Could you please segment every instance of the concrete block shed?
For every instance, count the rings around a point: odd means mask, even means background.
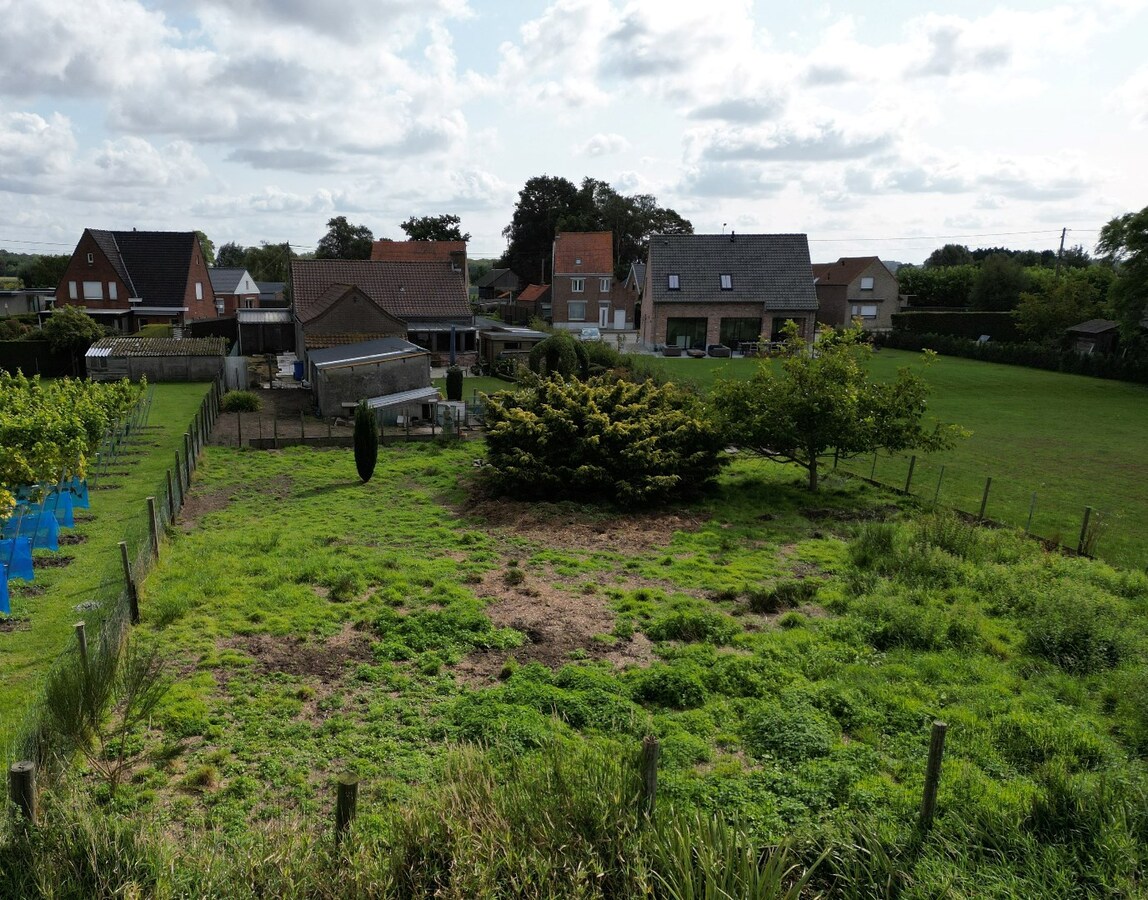
[[[228,352],[228,341],[225,337],[183,338],[108,337],[95,342],[84,355],[88,376],[96,381],[117,380],[125,377],[135,381],[144,376],[152,382],[175,381],[199,382],[212,380],[219,375]]]
[[[308,351],[307,370],[320,415],[330,417],[347,415],[348,409],[363,400],[431,387],[430,353],[405,339],[392,337]]]

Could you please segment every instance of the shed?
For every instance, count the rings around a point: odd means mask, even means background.
[[[431,387],[429,352],[403,339],[391,337],[308,351],[308,373],[321,416],[332,417],[345,414],[347,405],[353,406],[364,400]]]
[[[548,333],[532,329],[505,325],[489,319],[479,319],[479,357],[484,367],[494,371],[499,360],[520,357],[524,361],[533,347],[550,336]]]
[[[1085,354],[1098,353],[1110,353],[1115,349],[1119,334],[1119,324],[1113,320],[1093,319],[1072,326],[1066,330],[1070,340],[1072,349],[1079,353]]]
[[[223,337],[183,338],[107,337],[92,344],[85,355],[88,376],[97,381],[117,380],[126,377],[134,381],[146,376],[149,381],[211,381],[219,375],[228,352],[228,340]]]

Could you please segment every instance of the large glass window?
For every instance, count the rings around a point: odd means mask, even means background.
[[[689,349],[704,349],[706,340],[708,320],[704,318],[668,318],[667,323],[667,331],[666,344],[670,346],[677,346]]]
[[[762,321],[760,317],[754,318],[732,318],[722,318],[720,324],[720,342],[725,345],[737,350],[740,343],[755,343],[760,340],[761,334]]]
[[[586,317],[586,301],[571,301],[568,305],[569,321],[584,321]]]
[[[103,299],[103,284],[99,281],[83,281],[83,292],[85,300],[99,300]]]

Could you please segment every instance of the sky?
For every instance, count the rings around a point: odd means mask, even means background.
[[[1099,229],[1112,217],[1148,206],[1148,0],[1070,2],[891,0],[867,3],[767,2],[763,0],[555,0],[0,0],[0,248],[18,252],[71,253],[84,228],[203,231],[217,244],[290,243],[302,253],[312,249],[338,214],[382,237],[403,239],[399,224],[411,215],[459,214],[472,259],[499,256],[519,189],[534,175],[600,178],[624,194],[649,193],[690,220],[698,233],[806,232],[815,263],[855,254],[918,263],[943,243],[1055,250],[1066,227],[1066,245],[1093,249]]]

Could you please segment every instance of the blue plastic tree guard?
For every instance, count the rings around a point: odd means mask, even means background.
[[[80,509],[90,509],[90,503],[89,490],[86,480],[74,476],[66,485],[65,489],[71,494],[74,507]]]
[[[18,578],[29,581],[34,580],[34,572],[31,549],[31,540],[27,537],[19,537],[17,538],[0,540],[0,565],[7,565],[8,577],[13,579]]]
[[[51,493],[42,502],[21,504],[26,510],[26,515],[45,513],[52,515],[60,527],[74,528],[73,498],[70,491],[53,489]]]
[[[39,548],[54,551],[59,550],[59,526],[52,512],[26,512],[27,507],[17,507],[16,514],[5,523],[0,531],[0,538],[13,538],[24,536],[29,537],[33,549]]]
[[[9,598],[7,571],[7,567],[0,567],[0,613],[11,615],[11,610]]]

